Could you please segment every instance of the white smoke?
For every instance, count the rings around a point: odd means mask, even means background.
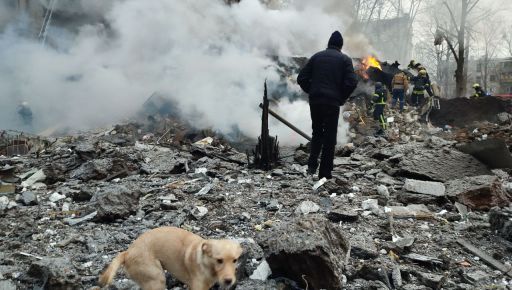
[[[271,56],[309,55],[324,48],[333,30],[343,31],[351,21],[343,7],[349,7],[338,1],[290,1],[279,10],[270,9],[258,0],[243,0],[240,4],[228,6],[220,0],[184,0],[180,1],[158,0],[147,1],[133,0],[83,0],[72,6],[57,6],[57,11],[86,12],[104,20],[80,27],[79,33],[71,36],[60,29],[50,26],[47,36],[52,46],[43,46],[34,38],[20,37],[20,21],[14,23],[0,34],[0,58],[4,64],[0,67],[0,120],[2,128],[21,129],[16,114],[16,105],[23,100],[28,101],[34,112],[35,129],[40,130],[53,126],[67,126],[79,129],[93,128],[122,120],[134,113],[154,91],[163,92],[178,102],[183,113],[200,112],[201,116],[194,115],[192,121],[199,127],[208,127],[228,133],[235,126],[251,137],[258,137],[260,128],[260,112],[258,107],[263,93],[263,81],[279,82],[279,77]],[[306,102],[281,103],[276,110],[306,132],[310,133],[309,109]],[[272,123],[271,135],[279,135],[282,142],[304,142],[292,132],[277,123]],[[340,138],[345,138],[346,134],[340,132]]]

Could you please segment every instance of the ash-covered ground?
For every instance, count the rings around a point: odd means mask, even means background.
[[[413,111],[402,115],[395,113],[395,121],[386,138],[372,136],[374,125],[367,117],[362,124],[357,111],[350,111],[345,116],[350,123],[353,143],[337,147],[333,180],[324,181],[306,174],[307,147],[280,149],[284,157],[276,168],[268,172],[249,168],[247,155],[217,137],[203,139],[209,132],[187,134],[176,124],[160,127],[131,123],[96,132],[81,133],[66,137],[29,140],[33,150],[24,156],[0,156],[1,193],[0,198],[0,289],[90,289],[96,286],[98,275],[117,253],[126,249],[132,241],[145,231],[160,226],[178,226],[208,238],[230,238],[239,240],[245,249],[239,268],[237,289],[512,289],[512,233],[511,210],[512,181],[510,168],[494,169],[487,159],[463,153],[459,146],[481,142],[510,144],[511,120],[502,118],[495,123],[483,121],[465,128],[435,127],[420,123]],[[136,285],[120,271],[110,289],[137,289]],[[186,289],[183,285],[168,276],[168,289]]]

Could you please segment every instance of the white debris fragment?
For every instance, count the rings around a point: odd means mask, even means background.
[[[317,190],[319,188],[324,184],[326,183],[327,179],[324,177],[314,184],[313,189],[313,190]]]
[[[312,201],[307,200],[302,202],[301,202],[296,211],[298,213],[302,213],[300,214],[306,215],[310,213],[315,213],[319,211],[320,210],[320,206]]]
[[[211,145],[213,141],[213,138],[211,137],[207,137],[194,143],[193,144],[193,145],[202,146]]]
[[[255,280],[259,280],[264,281],[268,279],[268,278],[272,273],[272,272],[268,263],[266,260],[263,260],[254,271],[249,278]]]
[[[377,191],[379,195],[384,197],[389,198],[390,196],[388,188],[384,185],[380,185],[378,186],[377,187]]]
[[[62,195],[57,192],[53,192],[50,196],[49,198],[50,202],[54,203],[58,201],[66,198],[66,196],[64,195]]]
[[[198,220],[202,219],[208,212],[208,209],[206,207],[202,206],[196,206],[191,212],[192,216]]]

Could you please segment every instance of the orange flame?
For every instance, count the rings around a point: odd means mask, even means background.
[[[360,60],[360,62],[356,71],[361,77],[365,79],[369,79],[368,73],[367,70],[371,67],[378,68],[376,69],[382,70],[382,68],[379,61],[373,56],[366,56]]]
[[[382,68],[379,61],[374,57],[372,56],[367,56],[362,60],[362,64],[366,67],[367,70],[370,67],[379,68],[377,69],[382,70]]]

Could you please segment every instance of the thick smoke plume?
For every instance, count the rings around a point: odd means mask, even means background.
[[[197,127],[209,127],[226,133],[235,128],[252,137],[259,135],[260,113],[258,108],[263,92],[263,81],[280,82],[280,77],[272,60],[274,56],[308,56],[325,47],[331,32],[337,30],[343,31],[351,23],[348,1],[311,1],[299,0],[272,4],[273,9],[257,0],[243,0],[240,4],[229,6],[220,0],[184,0],[180,1],[162,0],[143,1],[137,0],[84,0],[80,1],[60,1],[55,11],[70,15],[87,13],[91,19],[101,19],[79,27],[77,31],[68,29],[63,25],[49,25],[47,45],[43,46],[34,36],[27,37],[27,31],[33,31],[37,23],[22,15],[8,19],[14,12],[0,6],[0,25],[7,23],[0,32],[0,58],[3,63],[0,67],[0,122],[3,129],[23,129],[16,114],[16,106],[23,100],[28,101],[34,113],[34,132],[55,126],[85,129],[97,127],[120,121],[134,113],[154,91],[162,92],[177,101],[181,110]],[[305,131],[310,132],[309,110],[306,102],[283,102],[276,107],[280,113]],[[271,134],[280,136],[281,141],[298,143],[304,141],[276,122],[271,124]],[[359,51],[348,51],[357,55],[362,53],[357,45]],[[346,135],[340,131],[340,138]]]

